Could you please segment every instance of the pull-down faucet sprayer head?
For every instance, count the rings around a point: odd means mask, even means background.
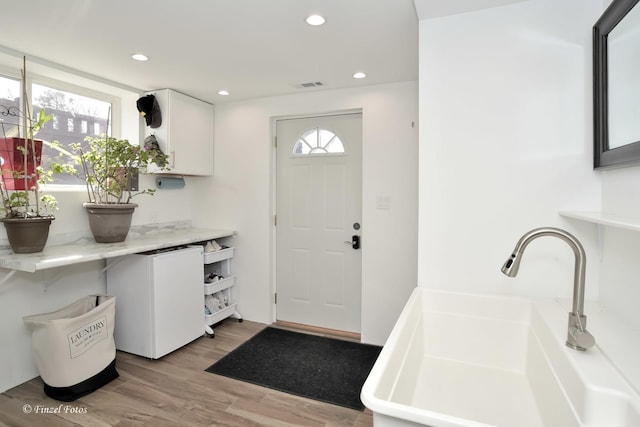
[[[509,277],[515,277],[518,273],[520,262],[522,258],[522,252],[514,251],[506,261],[501,269],[502,273]]]

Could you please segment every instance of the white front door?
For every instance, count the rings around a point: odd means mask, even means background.
[[[277,207],[276,256],[277,320],[359,333],[361,312],[361,250],[351,244],[353,236],[361,236],[362,194],[362,113],[340,115],[280,120],[276,124],[277,148],[276,199]]]

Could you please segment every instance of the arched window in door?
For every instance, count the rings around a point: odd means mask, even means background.
[[[316,128],[305,131],[299,136],[294,145],[292,154],[295,156],[322,155],[328,155],[345,154],[345,149],[342,141],[335,133],[326,129]]]

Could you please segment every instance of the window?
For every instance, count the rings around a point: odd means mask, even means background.
[[[44,66],[40,75],[28,74],[27,87],[23,88],[19,70],[8,70],[6,75],[0,75],[0,137],[20,136],[24,133],[22,121],[17,118],[22,116],[23,103],[22,99],[25,88],[28,95],[30,115],[37,118],[43,108],[46,115],[53,116],[37,133],[35,137],[44,141],[42,156],[42,165],[46,170],[51,162],[74,163],[69,152],[69,145],[75,143],[85,144],[84,139],[88,136],[99,136],[103,134],[119,137],[122,132],[132,136],[131,144],[138,144],[137,135],[139,131],[139,120],[122,121],[122,117],[137,117],[136,102],[139,94],[128,89],[87,79],[82,80],[82,86],[77,85],[77,75]],[[53,186],[63,185],[84,186],[84,180],[78,176],[62,175],[54,177]],[[54,140],[60,144],[58,149],[51,147]],[[73,164],[78,171],[80,166]],[[50,79],[55,74],[56,80]]]
[[[304,132],[299,136],[294,145],[293,152],[293,156],[323,155],[334,154],[344,154],[345,152],[344,145],[340,138],[334,133],[331,130],[316,128]]]
[[[32,87],[32,104],[33,114],[37,117],[40,109],[44,108],[46,115],[53,115],[53,120],[45,124],[36,137],[48,142],[58,141],[61,149],[65,151],[70,151],[70,144],[77,143],[82,143],[87,136],[97,136],[96,130],[109,130],[108,126],[111,103],[74,93],[34,83]],[[43,148],[42,161],[45,170],[50,162],[68,163],[72,160],[64,155],[63,151],[53,148],[46,143]],[[85,182],[80,178],[67,175],[55,176],[54,184],[79,185]],[[66,123],[66,127],[62,130],[57,123]],[[93,123],[92,129],[89,128],[89,123]]]
[[[20,81],[0,76],[0,123],[1,127],[0,132],[0,137],[5,137],[12,136],[12,132],[17,132],[17,126],[20,103]]]
[[[18,99],[20,94],[20,84],[18,80],[12,79],[5,77],[0,76],[0,99],[14,101]]]

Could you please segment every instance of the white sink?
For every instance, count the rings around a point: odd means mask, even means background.
[[[416,287],[362,389],[362,402],[374,412],[374,426],[428,425],[433,427],[484,426],[560,426],[564,427],[583,426],[640,427],[640,399],[596,347],[582,353],[565,347],[567,312],[556,300],[533,300],[500,296],[445,292]]]

